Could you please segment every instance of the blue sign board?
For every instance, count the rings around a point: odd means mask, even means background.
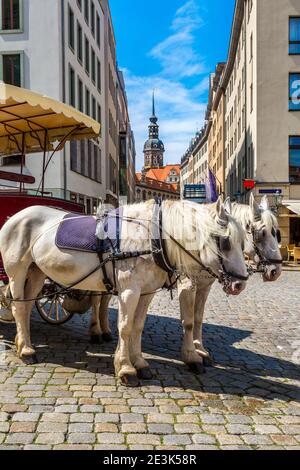
[[[207,198],[206,191],[206,185],[204,184],[201,184],[197,185],[185,185],[184,190],[184,199],[199,203],[205,203]]]
[[[259,194],[282,194],[282,190],[280,189],[260,189],[259,192]]]

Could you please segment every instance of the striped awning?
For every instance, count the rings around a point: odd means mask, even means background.
[[[94,120],[72,107],[50,98],[28,90],[10,85],[0,82],[0,155],[5,156],[16,154],[22,154],[40,152],[44,150],[52,150],[54,142],[59,144],[63,147],[67,141],[96,138],[100,135],[100,124]]]

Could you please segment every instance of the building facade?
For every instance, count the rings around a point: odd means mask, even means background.
[[[67,144],[64,150],[56,154],[47,171],[45,182],[45,190],[54,196],[69,199],[85,204],[87,212],[93,212],[100,199],[117,206],[119,184],[118,171],[119,167],[117,109],[117,74],[115,42],[108,0],[2,0],[0,8],[1,27],[0,34],[0,79],[8,83],[30,89],[73,106],[101,123],[101,136],[95,141],[85,141]],[[36,179],[37,188],[41,178],[41,158],[27,158],[27,169]],[[35,186],[27,189],[36,190]]]
[[[300,15],[300,3],[292,0],[248,0],[236,2],[234,20],[227,66],[220,87],[224,89],[227,103],[225,119],[227,123],[226,152],[227,156],[226,167],[226,174],[228,194],[232,196],[238,195],[240,200],[247,201],[249,194],[243,187],[244,179],[251,179],[255,184],[254,193],[258,200],[265,194],[269,194],[272,206],[278,210],[280,226],[283,236],[283,243],[293,242],[300,243],[300,219],[297,207],[300,199]]]
[[[124,78],[122,72],[118,70],[117,96],[118,102],[118,132],[119,142],[118,146],[119,156],[119,200],[121,204],[133,203],[135,199],[135,143],[129,117],[127,95],[126,95]]]
[[[218,180],[218,171],[211,156],[217,159],[223,145],[223,169],[225,176],[225,194],[238,201],[248,202],[251,190],[259,201],[264,194],[268,195],[273,209],[277,211],[284,242],[300,244],[300,3],[293,0],[236,0],[235,8],[227,61],[220,76],[218,85],[208,107],[210,153],[209,162]],[[214,113],[218,114],[218,110],[224,121],[224,136],[223,143],[219,138],[220,150],[213,152],[214,138]],[[184,177],[191,174],[185,161],[183,167]]]
[[[206,118],[210,123],[210,131],[208,135],[208,164],[216,178],[216,184],[219,194],[225,194],[225,177],[224,154],[224,99],[223,95],[219,100],[217,106],[214,106],[216,95],[226,63],[218,63],[214,74],[211,75],[210,80],[209,101]]]
[[[208,139],[211,123],[209,123],[200,131],[196,133],[196,135],[191,141],[189,148],[181,160],[180,179],[180,186],[181,196],[183,199],[184,193],[184,189],[186,185],[194,185],[205,184],[207,180],[208,168],[208,162],[209,150]]]

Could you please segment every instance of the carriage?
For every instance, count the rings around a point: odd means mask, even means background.
[[[56,152],[62,150],[67,142],[85,139],[98,139],[100,132],[100,124],[82,113],[69,106],[57,101],[25,89],[6,84],[0,82],[0,156],[5,163],[5,157],[18,162],[21,169],[20,173],[3,171],[7,166],[0,167],[0,180],[17,183],[18,186],[12,189],[9,185],[0,187],[0,229],[9,217],[30,206],[46,206],[64,210],[71,213],[85,214],[85,207],[75,201],[57,198],[45,192],[45,174]],[[75,312],[67,308],[69,298],[82,298],[83,294],[73,290],[66,294],[61,294],[61,287],[49,279],[47,279],[40,297],[36,302],[36,306],[39,313],[44,320],[53,325],[57,325],[67,322]],[[28,154],[33,155],[29,158],[37,158],[36,154],[42,155],[41,180],[37,190],[27,190],[28,185],[35,183],[35,179],[25,173],[25,159]],[[1,307],[9,312],[9,302],[5,301],[6,296],[2,295],[6,291],[8,280],[0,257],[0,313]]]

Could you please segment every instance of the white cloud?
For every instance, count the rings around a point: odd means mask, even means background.
[[[182,6],[176,13],[170,29],[173,33],[163,41],[156,45],[150,52],[150,56],[160,61],[162,68],[162,73],[167,76],[190,77],[204,73],[206,70],[203,58],[197,53],[194,47],[195,39],[194,32],[202,26],[204,22],[199,13],[199,7],[194,0],[190,0]]]
[[[202,26],[203,21],[199,14],[199,8],[194,0],[189,0],[176,12],[170,30],[171,34],[164,40],[155,46],[149,53],[151,57],[159,61],[162,70],[159,74],[150,76],[137,76],[127,69],[123,69],[128,97],[132,127],[135,135],[137,154],[137,170],[140,170],[143,164],[143,145],[147,137],[147,128],[151,111],[152,88],[155,90],[157,114],[159,118],[160,130],[160,135],[166,146],[165,163],[173,163],[180,162],[181,157],[187,148],[190,140],[203,122],[207,102],[201,101],[201,97],[208,89],[208,74],[203,58],[198,55],[194,48],[195,38],[195,32]],[[186,86],[186,78],[199,76],[199,81],[197,85],[192,87]]]

